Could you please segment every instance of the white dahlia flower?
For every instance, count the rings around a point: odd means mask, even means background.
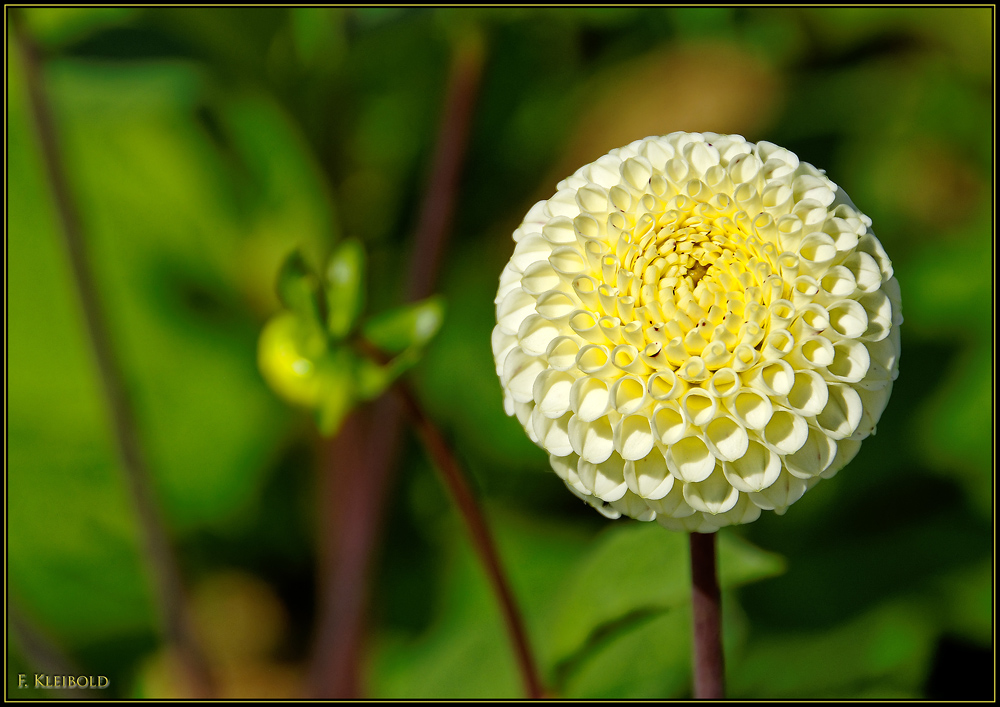
[[[507,412],[517,416],[531,440],[549,453],[552,467],[572,491],[607,516],[656,520],[669,529],[704,532],[757,519],[762,509],[782,513],[821,478],[830,478],[856,455],[861,440],[874,432],[898,372],[900,295],[889,258],[870,229],[871,222],[824,173],[768,141],[753,144],[738,135],[678,133],[641,140],[611,152],[562,181],[552,197],[533,206],[513,236],[517,246],[500,278],[492,343]]]

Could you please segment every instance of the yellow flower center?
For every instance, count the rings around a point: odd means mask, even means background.
[[[773,227],[773,219],[764,213],[754,222],[728,194],[711,192],[704,183],[696,180],[687,184],[688,195],[677,195],[665,202],[648,194],[634,214],[612,214],[618,225],[611,239],[615,246],[602,255],[596,247],[588,251],[588,267],[572,284],[583,302],[589,302],[596,321],[581,316],[571,323],[574,329],[594,327],[614,343],[634,347],[638,356],[648,369],[670,368],[695,385],[708,379],[712,372],[729,365],[741,370],[757,361],[773,317],[781,318],[781,299],[791,293],[788,283],[779,275],[779,254],[773,244],[760,242],[753,229]]]

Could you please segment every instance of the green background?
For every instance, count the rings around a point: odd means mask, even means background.
[[[439,292],[448,300],[446,324],[411,377],[422,399],[464,463],[489,514],[551,691],[570,697],[690,697],[690,631],[685,537],[633,521],[606,521],[569,494],[515,420],[505,417],[489,344],[497,278],[512,249],[511,233],[529,207],[577,167],[635,139],[677,130],[730,132],[783,145],[827,172],[871,218],[900,281],[904,317],[900,376],[878,430],[845,471],[811,491],[787,513],[721,532],[730,695],[748,698],[989,697],[992,693],[993,583],[993,118],[992,9],[515,9],[27,9],[25,23],[43,51],[44,73],[114,344],[123,364],[159,498],[190,586],[199,629],[228,696],[300,695],[315,615],[318,438],[311,415],[285,406],[256,371],[256,339],[277,304],[273,279],[284,256],[297,245],[318,261],[342,235],[359,237],[370,251],[370,312],[400,303],[442,110],[452,46],[473,35],[481,40],[485,59]],[[178,695],[159,633],[147,573],[28,109],[23,70],[8,27],[7,158],[7,596],[16,611],[87,674],[109,675],[114,697]],[[364,679],[374,697],[517,697],[520,685],[491,593],[444,491],[416,441],[407,436],[394,477],[375,579]],[[10,698],[52,695],[17,688],[17,673],[40,672],[8,626],[6,692]]]

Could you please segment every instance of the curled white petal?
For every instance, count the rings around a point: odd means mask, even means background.
[[[645,499],[654,500],[660,500],[670,492],[674,484],[674,477],[668,472],[665,459],[659,451],[654,449],[647,455],[641,459],[633,461],[627,461],[624,466],[624,478],[631,492]]]
[[[802,417],[788,410],[776,410],[771,419],[765,427],[762,434],[762,438],[765,444],[780,454],[791,454],[799,450],[806,441],[808,434],[808,425]]]
[[[655,440],[649,419],[642,415],[629,415],[622,418],[614,429],[614,447],[624,460],[633,461],[643,459],[649,455],[654,447]]]
[[[806,492],[807,482],[792,475],[783,470],[776,481],[761,491],[749,493],[749,499],[762,510],[772,510],[781,515],[793,503],[799,499]]]
[[[838,440],[846,438],[853,434],[860,423],[863,410],[863,404],[859,394],[854,388],[841,384],[833,384],[829,386],[829,398],[826,406],[816,417],[816,421],[820,429],[833,439]]]
[[[658,406],[653,415],[653,429],[660,442],[665,445],[670,445],[693,433],[678,404],[673,402],[668,402]]]
[[[570,395],[570,405],[572,410],[582,422],[591,422],[605,415],[611,403],[611,396],[607,383],[599,378],[585,376],[577,379],[571,386]]]
[[[739,491],[731,485],[723,473],[721,467],[717,467],[710,476],[700,482],[686,483],[683,490],[686,502],[697,511],[714,515],[731,510],[739,499]]]
[[[749,442],[749,437],[744,426],[729,415],[720,415],[704,426],[704,436],[707,444],[715,457],[723,461],[735,461],[747,453]]]
[[[723,463],[723,471],[727,479],[734,488],[745,493],[758,492],[768,487],[776,481],[781,471],[781,458],[768,448],[756,441],[750,441],[746,454],[731,462]]]
[[[583,459],[591,463],[597,464],[606,461],[614,451],[613,430],[610,423],[605,416],[592,421],[586,421],[575,415],[570,419],[568,430],[572,449]]]
[[[674,476],[686,482],[699,482],[707,478],[712,472],[716,464],[716,459],[702,439],[696,436],[688,436],[669,446],[666,458],[668,468]]]
[[[658,499],[647,499],[647,505],[656,512],[659,518],[664,518],[668,517],[679,518],[689,516],[695,513],[695,510],[688,505],[684,499],[683,492],[684,483],[676,482],[671,485],[670,491],[662,497]]]
[[[645,383],[638,376],[630,375],[619,379],[613,383],[609,392],[612,407],[623,415],[629,415],[641,411],[648,401]]]
[[[540,358],[529,355],[519,348],[514,348],[505,359],[503,377],[507,389],[515,401],[521,403],[526,403],[533,400],[533,388],[535,380],[546,368],[545,361]]]
[[[738,421],[747,428],[756,430],[763,429],[771,419],[774,411],[774,406],[770,398],[759,391],[750,389],[743,389],[732,398],[727,406],[729,410]]]
[[[820,374],[813,370],[802,370],[796,372],[792,388],[785,398],[785,403],[791,410],[804,417],[810,417],[819,414],[825,407],[828,401],[829,394],[827,384]]]
[[[536,296],[556,288],[560,285],[560,277],[546,259],[531,264],[525,269],[520,282],[522,289],[529,294]]]
[[[570,396],[571,389],[575,379],[571,374],[553,369],[548,369],[536,378],[533,387],[533,399],[537,406],[537,410],[546,417],[557,418],[566,414],[571,409]]]
[[[574,452],[569,437],[568,427],[571,413],[567,413],[560,417],[554,419],[543,414],[537,405],[532,413],[532,428],[534,432],[536,443],[555,455],[566,455]]]
[[[523,320],[518,330],[518,342],[522,350],[526,353],[533,356],[544,356],[551,341],[560,335],[560,329],[557,324],[544,318],[537,314],[532,314]]]
[[[627,491],[622,498],[610,504],[612,508],[620,513],[641,521],[650,521],[655,519],[656,514],[641,497]]]
[[[622,497],[628,489],[624,479],[624,463],[619,457],[611,457],[599,463],[593,463],[581,457],[577,469],[577,473],[584,485],[592,495],[606,502],[616,501]]]
[[[826,434],[815,428],[810,428],[807,439],[801,448],[784,459],[785,467],[790,474],[802,479],[809,479],[821,474],[829,468],[837,452],[837,443]]]

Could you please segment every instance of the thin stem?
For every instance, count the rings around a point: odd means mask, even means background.
[[[378,545],[387,487],[390,481],[395,441],[399,435],[400,418],[398,401],[384,396],[372,406],[361,407],[352,411],[337,434],[326,447],[325,472],[321,478],[321,515],[323,524],[321,562],[327,573],[322,579],[317,640],[310,679],[312,695],[318,697],[357,698],[363,694],[360,669],[373,557]]]
[[[411,301],[420,300],[432,294],[449,235],[475,102],[481,78],[484,58],[483,44],[479,34],[469,34],[460,39],[454,50],[445,104],[446,108],[440,123],[436,150],[431,174],[423,202],[415,239],[415,248],[411,262],[408,295]]]
[[[716,534],[690,533],[692,592],[694,672],[694,697],[700,699],[720,699],[724,697],[724,658],[722,644],[721,593],[717,578],[716,561]]]
[[[364,538],[364,520],[369,514],[363,503],[358,503],[358,491],[342,496],[344,489],[338,487],[348,482],[344,475],[336,473],[339,468],[349,468],[356,473],[359,480],[371,478],[366,465],[366,457],[362,442],[365,424],[361,410],[355,410],[346,418],[337,434],[325,448],[326,456],[322,463],[325,472],[320,477],[320,564],[327,569],[327,576],[321,577],[317,641],[310,679],[312,697],[356,698],[359,688],[352,652],[361,631],[361,612],[353,609],[363,604],[363,598],[355,595],[364,588],[364,581],[349,582],[342,579],[358,572],[366,573],[368,549],[356,541]],[[358,523],[355,518],[345,518],[342,510],[360,516],[362,523]],[[337,508],[337,500],[342,497],[349,501]],[[344,537],[353,527],[354,532],[348,537]]]
[[[478,33],[469,33],[461,39],[454,53],[445,114],[440,126],[437,154],[417,233],[417,247],[412,262],[409,292],[411,301],[431,295],[445,246],[458,190],[458,185],[474,104],[482,74],[484,55],[482,39]],[[440,432],[425,413],[411,390],[403,383],[397,383],[394,388],[428,452],[437,466],[470,534],[473,545],[498,598],[505,623],[510,636],[526,693],[531,698],[542,698],[545,694],[521,615],[508,582],[483,512],[476,500],[455,457]]]
[[[312,663],[310,689],[315,697],[334,698],[359,697],[363,692],[360,676],[365,618],[373,560],[402,424],[402,412],[396,398],[382,395],[369,414],[356,411],[363,419],[346,425],[327,446],[322,486],[324,516],[335,515],[323,528],[324,549],[321,557],[320,622]],[[408,300],[415,301],[431,295],[444,253],[455,204],[473,109],[482,71],[483,53],[480,43],[461,42],[455,47],[431,173],[424,196],[409,272]],[[367,449],[367,460],[345,451],[351,449]]]
[[[412,391],[405,383],[399,382],[394,388],[430,456],[441,473],[444,482],[466,525],[474,547],[484,567],[500,603],[503,616],[513,647],[526,693],[530,698],[537,699],[545,695],[525,629],[523,620],[506,577],[491,533],[486,522],[483,511],[477,502],[466,480],[460,465],[440,432],[425,413]]]
[[[200,695],[209,696],[212,692],[210,672],[196,640],[184,598],[183,586],[176,560],[154,498],[150,476],[139,440],[130,399],[126,391],[122,367],[117,359],[99,301],[93,270],[86,247],[78,211],[69,186],[51,109],[44,89],[38,50],[25,26],[22,15],[15,8],[10,15],[16,43],[23,63],[32,121],[41,148],[45,171],[52,193],[60,226],[88,336],[111,419],[115,442],[128,489],[138,520],[146,558],[150,564],[155,593],[167,641],[174,646],[181,658],[191,687]]]

